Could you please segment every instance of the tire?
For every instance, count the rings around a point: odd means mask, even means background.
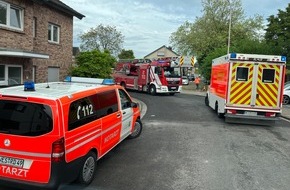
[[[289,104],[290,102],[290,97],[286,95],[283,95],[283,104]]]
[[[215,106],[215,110],[217,114],[218,118],[223,118],[224,116],[224,114],[223,113],[219,113],[218,110],[218,103],[216,102]]]
[[[151,85],[149,89],[149,93],[154,96],[155,94],[156,96],[156,87],[153,85]]]
[[[139,137],[142,131],[142,126],[143,128],[142,123],[140,119],[137,119],[135,123],[133,132],[128,136],[129,139],[133,139]]]
[[[97,162],[96,154],[92,152],[89,152],[85,157],[84,161],[81,168],[78,178],[78,182],[83,185],[89,185],[92,181],[94,178],[96,171],[96,160]]]
[[[205,105],[208,106],[209,106],[209,100],[208,95],[206,95],[205,100]]]

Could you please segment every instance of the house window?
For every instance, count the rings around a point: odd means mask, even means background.
[[[60,27],[52,24],[48,24],[48,41],[50,42],[59,43],[59,39]]]
[[[0,81],[4,81],[5,79],[5,65],[0,65]]]
[[[23,9],[20,8],[10,4],[0,1],[0,26],[5,26],[10,28],[23,30]]]
[[[23,82],[22,77],[23,79],[23,69],[21,65],[0,65],[0,86],[6,86],[22,84]]]

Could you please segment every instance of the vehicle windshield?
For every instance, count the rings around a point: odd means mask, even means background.
[[[35,136],[42,135],[51,131],[52,129],[52,112],[50,107],[46,105],[33,103],[21,102],[4,100],[0,100],[0,133],[4,133],[25,136]]]
[[[164,73],[165,76],[168,77],[179,77],[181,76],[180,69],[181,68],[173,67],[163,67]]]

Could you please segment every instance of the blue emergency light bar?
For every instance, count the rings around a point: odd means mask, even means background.
[[[35,83],[32,81],[28,81],[24,82],[24,91],[35,91]]]
[[[230,57],[231,59],[235,59],[237,56],[237,54],[235,53],[230,53]]]
[[[286,56],[281,56],[281,61],[285,61],[285,63],[287,59]]]
[[[107,85],[111,85],[115,84],[115,83],[114,79],[108,79],[110,78],[105,79],[97,78],[79,77],[66,76],[64,80],[64,82],[72,82],[85,83],[98,84]]]

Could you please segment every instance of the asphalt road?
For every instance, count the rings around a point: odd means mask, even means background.
[[[67,185],[60,188],[62,190],[144,190],[247,190],[266,190],[270,189],[283,190],[290,190],[290,123],[283,120],[277,122],[275,126],[264,126],[229,124],[218,118],[212,110],[204,105],[204,97],[184,94],[178,94],[174,96],[161,95],[153,96],[141,93],[129,92],[132,96],[144,102],[147,106],[147,111],[143,119],[143,133],[139,138],[122,142],[98,162],[96,178],[89,187],[80,187],[75,184]]]
[[[288,190],[290,186],[290,142],[290,124],[282,120],[271,127],[263,126],[228,124],[221,119],[217,118],[214,112],[204,105],[204,97],[181,94],[174,96],[151,96],[146,94],[130,92],[133,97],[142,100],[147,106],[147,113],[143,118],[144,130],[140,138],[133,140],[126,140],[99,161],[96,178],[90,186],[83,189],[112,190],[126,190],[130,189],[141,190],[230,190],[236,189],[243,190],[265,190],[269,189]],[[73,189],[72,185],[62,189]]]

